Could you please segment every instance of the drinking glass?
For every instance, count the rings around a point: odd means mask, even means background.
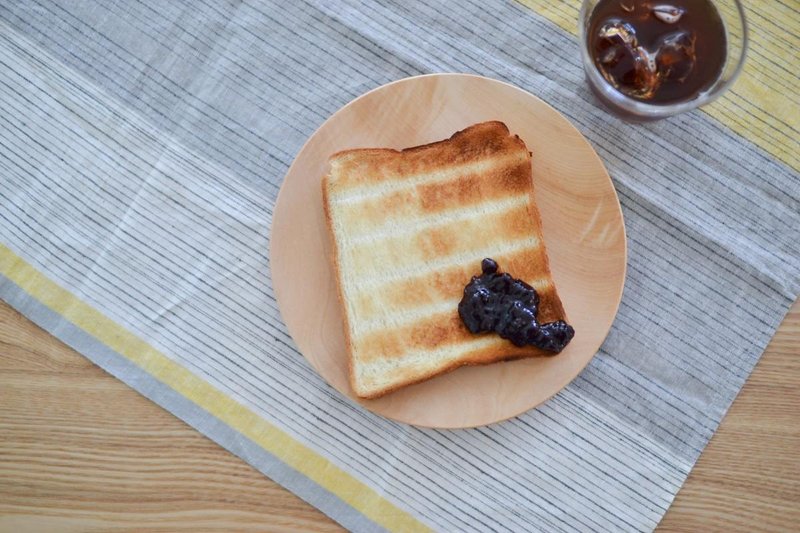
[[[697,93],[684,100],[662,103],[647,102],[633,98],[622,93],[603,77],[594,62],[591,47],[591,36],[586,34],[591,25],[593,11],[600,0],[584,0],[579,15],[579,35],[582,60],[588,83],[597,96],[615,114],[630,121],[648,121],[664,118],[689,111],[712,102],[721,96],[734,82],[742,70],[748,45],[747,26],[743,7],[739,0],[712,0],[723,22],[727,46],[725,62],[718,77],[708,88]]]

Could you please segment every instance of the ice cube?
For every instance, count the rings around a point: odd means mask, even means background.
[[[661,79],[658,74],[654,58],[645,48],[638,46],[633,50],[634,68],[624,79],[621,87],[622,91],[629,95],[644,99],[649,99],[653,97],[661,84]]]
[[[629,24],[620,20],[612,19],[601,26],[597,35],[595,49],[595,60],[599,70],[606,80],[623,93],[632,96],[644,99],[652,98],[660,83],[655,62],[654,56],[642,47],[638,46],[635,29]]]
[[[695,41],[696,37],[693,32],[677,31],[668,34],[661,38],[656,53],[656,64],[658,73],[663,79],[682,82],[689,76],[695,67],[696,57]]]
[[[633,47],[637,46],[637,40],[635,30],[631,24],[618,19],[610,19],[601,26],[597,34],[598,44],[609,46],[623,44],[629,45]]]
[[[667,24],[673,24],[679,21],[682,16],[686,11],[682,8],[664,4],[652,6],[651,10],[654,16],[659,20]]]

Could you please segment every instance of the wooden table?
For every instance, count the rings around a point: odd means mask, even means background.
[[[32,531],[341,531],[330,519],[106,373],[0,301],[0,532]],[[800,301],[795,304],[660,526],[665,531],[717,531],[796,530],[800,525]]]

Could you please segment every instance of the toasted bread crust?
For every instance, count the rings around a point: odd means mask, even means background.
[[[458,301],[469,278],[480,273],[480,258],[470,241],[458,233],[458,227],[475,228],[487,255],[497,258],[502,269],[533,284],[538,283],[541,297],[539,316],[542,321],[567,319],[551,275],[541,233],[541,217],[535,203],[529,153],[524,143],[501,122],[485,122],[462,130],[445,140],[401,150],[379,148],[347,150],[331,155],[331,171],[321,180],[327,227],[334,245],[332,259],[343,317],[351,388],[362,399],[376,398],[466,365],[479,365],[546,354],[533,346],[517,347],[493,334],[471,335],[456,314]],[[367,386],[359,382],[358,371],[364,372],[368,365],[384,363],[392,371],[391,383]],[[335,212],[342,213],[338,220],[359,220],[359,211],[367,217],[355,236],[340,228],[337,236]],[[370,292],[352,281],[364,279],[383,289]],[[429,355],[431,360],[420,365],[405,362]],[[447,261],[463,256],[470,259],[447,267]],[[355,273],[343,272],[343,259]],[[389,227],[389,231],[381,235],[377,227]],[[411,234],[397,236],[411,225]],[[411,295],[404,299],[402,291],[411,291]],[[506,202],[499,209],[497,197]],[[413,307],[416,294],[421,305]],[[488,219],[487,229],[479,226]],[[393,283],[400,288],[392,294]],[[457,355],[440,354],[449,350]],[[412,275],[405,270],[420,270]],[[400,311],[393,310],[395,300]]]
[[[403,388],[424,382],[435,377],[443,375],[465,366],[482,366],[495,363],[512,361],[528,357],[552,355],[538,349],[530,350],[523,348],[517,348],[509,343],[510,347],[499,354],[496,348],[490,348],[476,352],[463,360],[453,362],[445,366],[425,372],[420,372],[414,377],[407,380],[382,389],[371,394],[365,395],[359,397],[366,400],[377,399]]]
[[[343,286],[340,282],[340,269],[338,257],[338,246],[336,246],[336,242],[330,210],[329,193],[328,183],[330,178],[327,174],[323,176],[321,183],[323,203],[327,229],[332,243],[334,243],[331,258],[337,290],[337,297],[342,314],[344,325],[344,335],[345,345],[348,352],[348,377],[352,389],[354,381],[354,361],[352,355],[352,342],[350,336],[350,317],[346,309],[345,296],[343,292]]]

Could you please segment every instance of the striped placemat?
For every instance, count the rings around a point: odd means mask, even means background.
[[[151,2],[62,3],[35,0],[0,4],[0,296],[58,338],[351,529],[471,531],[647,530],[656,526],[800,289],[800,180],[797,58],[799,18],[795,4],[762,2],[749,11],[754,42],[745,74],[729,94],[704,110],[641,127],[622,123],[598,108],[584,82],[574,32],[578,3],[461,1],[448,4],[365,2]],[[507,422],[470,430],[444,431],[418,429],[379,418],[342,397],[318,377],[295,348],[280,319],[269,278],[268,236],[274,201],[284,173],[305,139],[340,106],[368,89],[406,76],[437,71],[471,72],[505,80],[536,94],[565,114],[593,144],[610,171],[623,205],[629,241],[628,279],[618,318],[599,354],[572,384],[543,406]]]

